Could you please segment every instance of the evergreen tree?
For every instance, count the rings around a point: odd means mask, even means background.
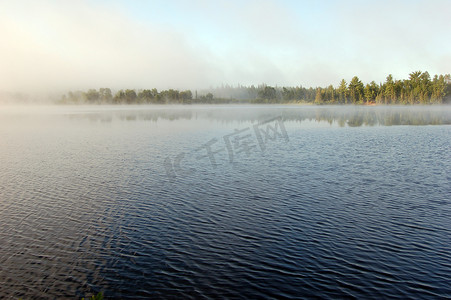
[[[384,87],[384,94],[386,101],[385,103],[387,104],[389,102],[393,102],[396,100],[394,83],[393,78],[394,77],[390,74],[386,77],[386,81]]]
[[[342,103],[348,103],[348,93],[347,82],[344,80],[346,79],[342,79],[339,86],[338,90],[339,98],[339,102]]]
[[[317,88],[316,90],[316,94],[314,102],[316,104],[322,104],[323,100],[322,101],[321,88]]]
[[[349,90],[350,99],[353,104],[359,103],[363,103],[363,97],[364,88],[363,84],[357,76],[354,76],[351,81],[348,88]]]

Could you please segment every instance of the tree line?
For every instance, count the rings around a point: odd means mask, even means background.
[[[430,76],[428,72],[415,71],[409,74],[409,79],[395,80],[391,74],[387,76],[385,82],[378,84],[374,81],[364,84],[356,75],[348,82],[343,78],[336,88],[332,85],[325,87],[308,88],[300,86],[292,87],[274,87],[263,84],[256,87],[254,85],[248,86],[239,85],[235,87],[228,85],[193,93],[190,89],[181,91],[173,89],[159,91],[155,88],[138,90],[130,89],[120,90],[113,94],[110,88],[90,89],[86,91],[69,92],[61,97],[60,103],[94,103],[117,104],[187,104],[196,103],[211,104],[234,103],[296,103],[300,102],[318,104],[432,104],[451,103],[451,78],[450,74]]]

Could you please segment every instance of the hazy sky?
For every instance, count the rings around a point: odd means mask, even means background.
[[[326,1],[264,0],[254,1],[234,0],[204,1],[200,0],[174,1],[40,1],[0,0],[0,90],[49,91],[106,87],[118,88],[193,88],[205,88],[226,84],[252,84],[322,86],[330,84],[337,85],[342,77],[349,81],[355,74],[365,82],[373,80],[380,83],[391,72],[395,78],[406,78],[411,71],[420,70],[436,74],[451,73],[451,0],[349,1]]]

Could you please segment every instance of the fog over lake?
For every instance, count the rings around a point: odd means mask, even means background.
[[[215,299],[219,298],[264,299],[305,297],[377,299],[384,298],[451,298],[451,106],[377,106],[193,105],[63,106],[0,106],[0,299],[31,299],[80,298],[103,290],[106,299]]]

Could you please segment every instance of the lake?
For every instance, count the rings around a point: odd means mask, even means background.
[[[398,107],[253,105],[216,106],[0,106],[0,299],[31,299],[79,298],[103,291],[106,298],[139,299],[206,299],[229,298],[239,299],[344,298],[374,299],[387,298],[451,298],[451,106]]]

